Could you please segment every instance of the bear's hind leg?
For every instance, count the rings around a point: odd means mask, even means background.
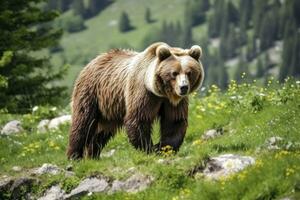
[[[90,158],[96,159],[99,158],[100,154],[102,150],[108,142],[114,135],[112,132],[107,132],[101,131],[93,136],[90,141],[87,150],[87,156]]]
[[[89,141],[95,134],[97,127],[99,116],[99,112],[97,106],[97,101],[90,99],[85,99],[86,102],[79,102],[77,101],[73,102],[73,106],[72,121],[69,137],[69,143],[67,151],[67,155],[68,159],[79,159],[83,158],[84,154],[84,150],[87,145]]]

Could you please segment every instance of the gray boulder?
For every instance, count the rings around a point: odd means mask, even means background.
[[[80,184],[67,195],[64,197],[67,199],[71,199],[80,197],[80,196],[95,192],[103,192],[107,189],[109,185],[105,178],[89,177],[91,178],[87,178],[80,182]]]
[[[39,184],[40,181],[36,179],[28,177],[22,177],[17,179],[16,179],[12,185],[10,189],[11,197],[11,199],[30,199],[31,196],[30,193],[32,190],[33,186]]]
[[[229,154],[226,154],[215,157],[212,157],[207,163],[205,168],[203,171],[203,175],[208,178],[216,180],[221,178],[222,177],[227,176],[240,171],[247,167],[247,166],[252,165],[255,163],[255,159],[249,156],[244,156]]]
[[[2,192],[2,194],[8,191],[9,191],[9,190],[12,185],[14,181],[12,178],[6,178],[2,180],[0,180],[0,195]]]
[[[132,193],[135,193],[143,190],[147,188],[153,181],[154,180],[153,177],[148,176],[138,173],[133,175],[126,180],[125,181],[121,181],[117,180],[113,181],[112,186],[109,192],[111,194],[120,191],[124,191]]]
[[[37,128],[37,132],[40,133],[46,133],[48,131],[48,127],[50,120],[46,119],[42,120],[41,120],[38,125]]]
[[[14,166],[13,165],[12,170],[16,172],[20,172],[22,169],[22,167],[18,166]]]
[[[65,191],[60,188],[60,186],[56,185],[57,186],[53,186],[45,192],[43,197],[41,197],[37,200],[62,200],[64,199]]]
[[[62,169],[61,169],[57,166],[52,164],[46,163],[45,163],[41,166],[43,167],[38,168],[33,171],[33,174],[41,175],[44,174],[50,174],[55,175],[60,173],[61,171],[62,173]]]
[[[282,138],[278,136],[273,136],[275,137],[271,137],[266,140],[266,145],[267,149],[272,150],[276,150],[280,149],[281,143],[283,142],[283,138]]]
[[[213,129],[206,131],[202,136],[201,138],[204,140],[213,139],[222,135],[223,134],[221,130],[218,130]]]
[[[10,135],[17,134],[23,131],[23,129],[21,125],[21,122],[17,120],[13,120],[13,121],[8,122],[3,128],[1,131],[1,134],[4,135]]]
[[[72,122],[71,121],[71,115],[64,115],[53,119],[49,122],[48,127],[50,129],[58,129],[60,125],[68,123]]]

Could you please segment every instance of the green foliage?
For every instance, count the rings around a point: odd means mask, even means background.
[[[6,51],[4,52],[3,53],[3,54],[0,60],[0,68],[5,66],[6,65],[10,63],[13,56],[13,52],[11,51]],[[7,86],[7,79],[4,75],[3,77],[0,73],[0,88],[6,88]]]
[[[0,31],[0,48],[1,64],[0,73],[2,82],[4,81],[5,88],[1,88],[0,97],[0,108],[6,108],[11,112],[28,112],[30,107],[39,104],[55,104],[59,103],[60,98],[64,93],[64,87],[55,84],[63,75],[66,70],[65,68],[54,72],[48,58],[35,56],[35,53],[40,50],[57,45],[62,32],[58,30],[53,29],[49,24],[53,19],[57,17],[57,13],[50,11],[43,11],[38,8],[34,0],[30,0],[22,3],[17,3],[17,0],[6,0],[1,2],[0,7],[0,26],[2,27]]]
[[[80,180],[79,178],[75,176],[70,176],[72,177],[64,178],[60,184],[61,188],[68,193],[72,191],[71,190],[79,184]]]

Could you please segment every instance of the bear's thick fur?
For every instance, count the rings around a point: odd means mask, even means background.
[[[186,132],[188,120],[188,94],[194,91],[202,84],[204,76],[203,66],[199,60],[202,53],[201,48],[195,45],[190,49],[173,48],[164,43],[154,43],[142,52],[137,52],[126,50],[112,50],[95,58],[82,70],[75,84],[72,99],[72,123],[69,138],[69,144],[67,152],[68,159],[79,159],[86,155],[91,158],[95,158],[99,157],[101,151],[107,143],[115,134],[118,129],[124,126],[127,132],[130,141],[135,148],[150,152],[155,149],[159,149],[164,146],[169,145],[176,151],[178,150],[183,141]],[[159,144],[153,145],[151,137],[152,124],[155,119],[159,119],[161,136]]]

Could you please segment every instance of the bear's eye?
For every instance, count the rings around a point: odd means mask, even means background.
[[[175,71],[173,72],[172,73],[172,77],[175,78],[179,73]]]

